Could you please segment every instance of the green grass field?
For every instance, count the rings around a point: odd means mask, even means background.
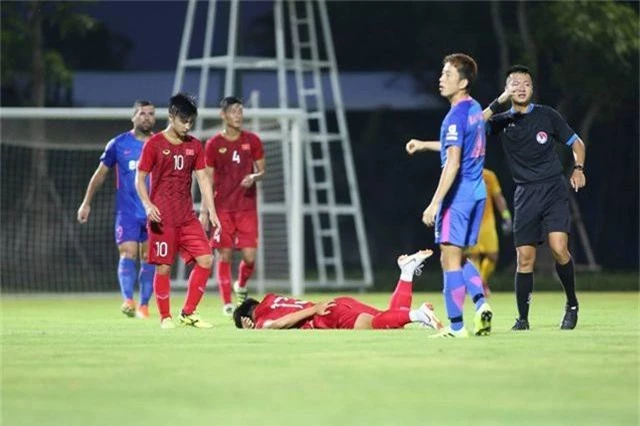
[[[581,306],[579,327],[573,331],[558,330],[564,303],[561,293],[535,293],[530,319],[533,330],[517,333],[509,331],[515,312],[513,294],[497,293],[490,300],[495,312],[493,336],[456,340],[427,338],[432,332],[415,328],[391,331],[273,331],[235,330],[229,320],[222,317],[216,295],[207,296],[200,310],[204,318],[216,322],[213,330],[178,329],[161,331],[156,316],[150,320],[127,319],[119,313],[118,295],[74,296],[2,296],[2,425],[256,425],[639,425],[639,336],[638,293],[580,293]],[[415,294],[414,305],[426,299],[435,302],[438,315],[445,317],[440,294]],[[381,307],[386,305],[388,294],[366,294],[361,299]],[[174,311],[182,304],[183,294],[173,295]],[[467,306],[466,319],[472,316],[471,306]]]

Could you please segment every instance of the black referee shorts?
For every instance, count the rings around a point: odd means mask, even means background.
[[[534,245],[541,244],[550,232],[559,232],[570,233],[571,221],[569,202],[569,189],[567,179],[562,175],[550,180],[538,183],[522,184],[517,186],[514,196],[514,242],[516,247],[524,245]]]

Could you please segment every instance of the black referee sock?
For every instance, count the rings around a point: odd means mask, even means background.
[[[520,319],[528,319],[529,308],[531,297],[533,290],[533,273],[524,273],[516,272],[515,281],[515,289],[517,302],[517,306]]]
[[[567,302],[568,306],[577,306],[578,303],[575,291],[575,278],[574,263],[571,257],[569,261],[565,265],[561,265],[558,263],[555,264],[555,269],[562,284],[564,288],[566,294]]]

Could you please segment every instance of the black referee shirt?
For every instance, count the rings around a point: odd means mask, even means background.
[[[526,113],[517,113],[513,109],[493,116],[486,124],[486,133],[495,135],[499,134],[513,179],[517,184],[530,183],[544,181],[562,174],[562,166],[554,147],[555,142],[571,146],[578,137],[557,111],[550,107],[543,105],[530,104]]]

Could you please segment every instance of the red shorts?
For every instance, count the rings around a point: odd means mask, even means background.
[[[353,329],[358,316],[364,313],[372,315],[376,315],[382,311],[370,306],[350,297],[339,297],[334,300],[335,304],[327,315],[321,316],[317,315],[313,317],[312,323],[310,328],[321,329]]]
[[[196,257],[204,255],[211,254],[211,250],[209,246],[205,232],[199,220],[195,216],[190,221],[181,226],[166,226],[161,223],[149,222],[147,226],[148,230],[149,240],[148,262],[152,264],[165,264],[172,265],[176,255],[179,252],[184,261],[188,264],[194,261]]]
[[[256,248],[258,244],[258,216],[256,210],[249,210],[245,211],[229,212],[221,211],[217,213],[221,224],[222,229],[221,233],[214,234],[210,241],[211,248],[234,248],[238,249],[247,248]]]

